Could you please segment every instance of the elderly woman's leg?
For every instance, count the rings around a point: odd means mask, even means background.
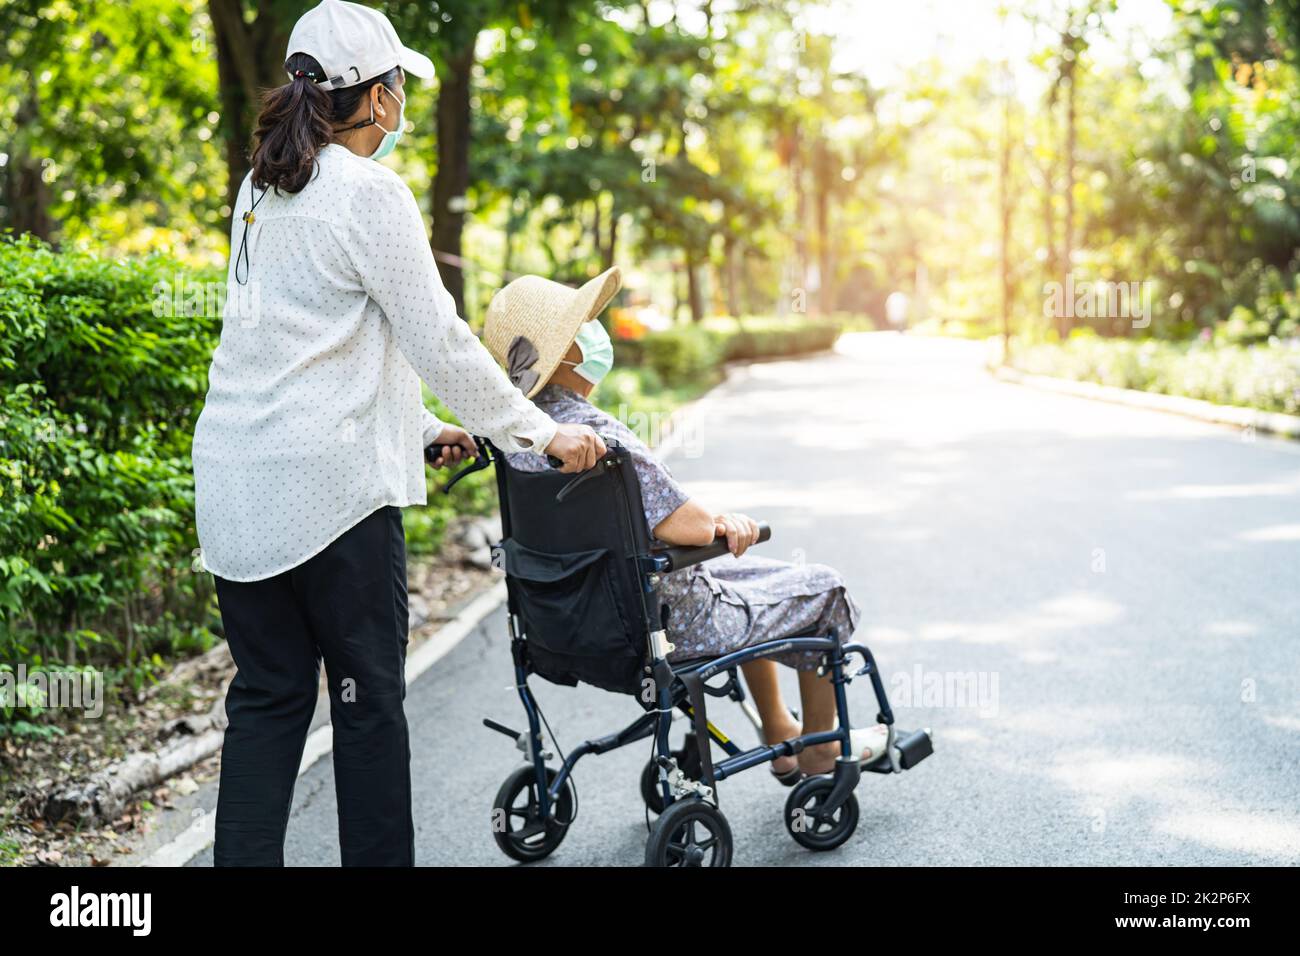
[[[793,637],[834,635],[844,643],[855,630],[860,615],[840,575],[828,566],[817,564],[793,564],[747,555],[734,562],[719,561],[696,573],[714,594],[706,611],[682,615],[686,623],[673,635],[682,657],[717,655],[757,643]],[[815,672],[824,655],[820,652],[789,652],[743,666],[744,673],[764,725],[765,742],[774,743],[802,733],[831,730],[836,723],[834,687],[827,678],[819,678]],[[789,714],[777,688],[774,661],[798,668],[802,701],[802,725]],[[831,772],[840,751],[838,743],[809,748],[798,755],[798,767],[808,773]],[[886,730],[878,726],[853,729],[853,748],[861,759],[873,759],[883,749]],[[790,757],[773,763],[778,773],[793,769]]]
[[[830,568],[814,565],[813,570],[826,589],[814,597],[805,597],[796,603],[789,613],[792,620],[813,613],[816,617],[813,633],[835,634],[842,643],[851,636],[857,623],[858,611],[839,575]],[[804,734],[834,729],[837,720],[834,686],[828,673],[820,677],[816,669],[821,660],[818,655],[805,655],[787,661],[798,668]],[[808,747],[798,755],[798,766],[806,775],[831,772],[842,750],[839,742]],[[885,747],[887,729],[880,724],[870,728],[853,728],[851,744],[859,759],[865,761],[878,757]]]
[[[782,696],[778,681],[777,664],[770,659],[749,661],[741,668],[762,724],[762,733],[766,744],[774,744],[798,736],[801,732],[801,724],[792,714]],[[793,757],[782,757],[772,762],[773,772],[783,774],[794,769],[797,763]]]
[[[835,726],[837,718],[834,691],[829,675],[820,677],[815,670],[801,669],[798,674],[803,712],[804,734],[830,730]],[[835,742],[808,747],[798,755],[798,766],[807,774],[831,773],[841,752],[840,744]],[[853,743],[859,759],[863,761],[871,760],[883,753],[888,730],[879,724],[873,727],[852,730]]]
[[[803,711],[802,723],[794,718],[783,698],[778,684],[776,664],[770,660],[758,660],[742,665],[742,670],[762,723],[764,743],[773,744],[807,733],[829,730],[835,726],[837,718],[833,685],[827,677],[819,677],[814,669],[801,669],[798,673]],[[783,757],[772,762],[774,773],[783,774],[797,766],[807,774],[826,773],[832,771],[841,751],[838,742],[806,748],[797,758]],[[855,742],[860,745],[858,757],[866,761],[878,756],[884,740],[878,729],[874,735],[855,729]]]

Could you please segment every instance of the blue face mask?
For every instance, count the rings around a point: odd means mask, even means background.
[[[575,373],[595,386],[611,371],[613,364],[613,352],[612,343],[606,330],[598,320],[590,320],[581,327],[575,340],[583,357],[582,363],[563,362],[574,366]]]
[[[385,134],[376,150],[368,157],[374,160],[379,160],[391,154],[402,137],[405,123],[404,116],[405,100],[398,100],[399,106],[399,113],[395,130],[385,130]],[[387,87],[380,87],[395,100],[397,99]],[[373,105],[372,108],[372,121],[384,129],[373,116]]]

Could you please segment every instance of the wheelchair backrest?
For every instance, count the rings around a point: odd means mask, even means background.
[[[649,630],[657,627],[655,597],[640,563],[650,549],[638,478],[625,449],[614,448],[562,502],[556,495],[576,477],[554,471],[532,472],[513,469],[504,455],[494,449],[503,531],[500,557],[507,577],[510,609],[522,631],[529,670],[551,681],[571,685],[580,681],[620,693],[638,693],[647,674]]]

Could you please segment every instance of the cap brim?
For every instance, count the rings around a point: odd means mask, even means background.
[[[421,79],[429,79],[435,77],[435,67],[430,58],[423,54],[403,46],[401,52],[399,63],[404,72]]]

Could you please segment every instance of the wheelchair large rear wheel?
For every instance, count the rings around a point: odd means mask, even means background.
[[[547,856],[559,846],[574,818],[575,801],[572,780],[568,778],[557,800],[552,804],[550,818],[542,822],[536,774],[533,766],[525,765],[514,771],[503,783],[495,799],[492,817],[493,837],[504,853],[519,862],[534,862]],[[553,783],[558,771],[547,766],[548,787]]]
[[[819,818],[819,814],[834,787],[834,777],[827,775],[807,777],[795,787],[786,802],[785,821],[787,829],[798,844],[813,851],[827,851],[837,848],[849,839],[855,831],[859,820],[859,806],[855,795],[850,793],[844,803],[827,817]]]
[[[719,809],[699,798],[685,798],[672,803],[655,823],[647,841],[645,863],[651,867],[729,867],[731,863],[733,842],[729,825]]]

